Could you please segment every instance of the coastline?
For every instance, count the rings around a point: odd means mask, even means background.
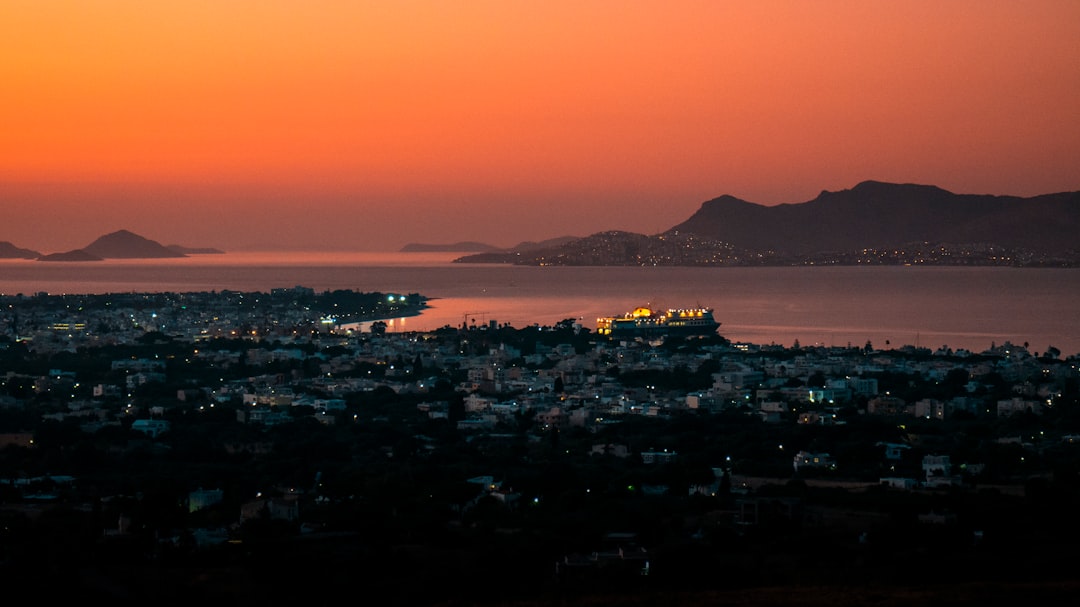
[[[1080,352],[1080,319],[1071,305],[1080,298],[1080,273],[1072,269],[923,267],[852,268],[848,267],[778,268],[536,267],[451,264],[445,254],[280,254],[270,257],[228,254],[162,261],[109,261],[99,264],[0,262],[0,294],[90,294],[150,292],[259,291],[305,285],[318,291],[339,289],[424,294],[429,304],[410,316],[382,315],[394,331],[420,331],[461,326],[466,314],[480,322],[494,321],[518,327],[553,324],[570,318],[593,330],[597,318],[620,314],[644,303],[661,307],[712,306],[715,310],[721,334],[734,341],[766,345],[864,346],[868,341],[879,347],[902,344],[978,352],[1001,343],[1026,344],[1038,352],[1053,347],[1070,354]]]

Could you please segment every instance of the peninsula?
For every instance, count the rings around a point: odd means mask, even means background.
[[[725,195],[704,203],[696,214],[661,233],[652,235],[610,230],[549,247],[482,252],[458,258],[457,262],[529,265],[671,265],[720,266],[807,265],[982,265],[1034,267],[1080,267],[1080,192],[1067,192],[1027,198],[984,195],[958,195],[933,186],[866,181],[849,190],[821,193],[816,199],[802,203],[762,206]]]

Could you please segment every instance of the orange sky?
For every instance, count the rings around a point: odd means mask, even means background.
[[[761,204],[799,202],[870,179],[938,185],[955,192],[1028,195],[1080,189],[1080,1],[925,0],[625,2],[273,0],[4,0],[0,7],[0,238],[45,253],[78,248],[107,232],[125,228],[167,244],[243,249],[394,250],[408,242],[486,241],[497,245],[616,229],[655,234],[685,220],[706,200],[726,193]]]

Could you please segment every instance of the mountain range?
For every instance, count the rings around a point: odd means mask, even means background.
[[[932,185],[906,184],[865,181],[848,190],[826,191],[806,202],[766,206],[726,195],[704,202],[692,216],[659,234],[648,235],[616,231],[599,232],[586,237],[566,236],[536,242],[526,241],[508,249],[476,242],[405,245],[403,252],[452,252],[473,253],[454,260],[460,262],[536,265],[757,265],[889,263],[963,263],[969,265],[1035,265],[1080,266],[1080,191],[1056,193],[1024,198],[1012,196],[956,194]],[[102,236],[81,249],[47,255],[0,241],[0,258],[36,259],[42,261],[98,261],[106,259],[171,258],[222,252],[216,249],[165,246],[124,229]]]
[[[815,199],[800,203],[765,206],[726,195],[704,202],[696,213],[661,234],[647,235],[624,232],[602,232],[543,250],[485,252],[459,258],[458,262],[577,265],[750,265],[806,263],[873,263],[888,257],[897,262],[960,262],[972,265],[1003,261],[1013,265],[1080,265],[1080,190],[1025,198],[1009,196],[955,194],[935,186],[865,181],[850,189],[836,192],[823,191]]]
[[[986,195],[958,195],[934,186],[865,181],[851,189],[834,192],[824,191],[812,200],[804,203],[763,206],[725,195],[705,202],[695,214],[669,231],[673,233],[685,232],[726,242],[738,247],[756,250],[772,250],[788,254],[807,254],[825,250],[843,251],[871,247],[893,247],[915,242],[957,243],[984,243],[1050,254],[1080,247],[1080,192],[1057,193],[1027,198]]]

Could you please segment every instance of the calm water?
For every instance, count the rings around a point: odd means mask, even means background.
[[[701,306],[715,307],[721,334],[733,340],[767,344],[864,345],[868,340],[879,347],[911,344],[933,348],[944,345],[981,351],[996,342],[1028,343],[1035,353],[1054,345],[1066,355],[1080,353],[1080,269],[1046,269],[921,267],[741,268],[532,267],[449,263],[458,254],[346,253],[233,253],[168,260],[114,260],[90,263],[47,263],[18,260],[0,260],[0,294],[239,290],[258,291],[301,285],[319,290],[352,289],[363,291],[419,293],[432,298],[431,308],[418,317],[393,320],[391,330],[429,330],[452,324],[495,321],[518,327],[549,325],[571,317],[593,329],[597,316],[619,314],[643,304],[659,308]]]

